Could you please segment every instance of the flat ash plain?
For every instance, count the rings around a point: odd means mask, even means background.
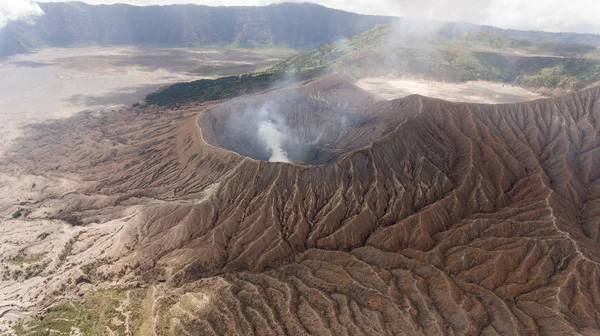
[[[483,81],[471,81],[463,83],[453,83],[422,79],[410,78],[368,77],[360,79],[357,83],[357,86],[374,95],[377,99],[390,100],[405,97],[414,94],[420,94],[429,97],[443,99],[448,101],[493,104],[521,102],[544,98],[545,96],[518,86],[500,83]]]
[[[0,125],[0,155],[12,141],[20,135],[24,126],[50,119],[68,117],[78,112],[112,108],[135,103],[141,100],[149,93],[165,85],[177,82],[250,72],[270,66],[292,55],[292,51],[275,49],[253,50],[195,48],[117,47],[90,47],[45,49],[35,53],[0,59],[0,117],[2,121]]]

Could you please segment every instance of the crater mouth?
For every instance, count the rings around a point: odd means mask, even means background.
[[[381,109],[371,108],[374,102],[370,95],[350,84],[346,85],[337,85],[324,88],[307,87],[282,90],[256,96],[238,98],[206,110],[198,117],[198,124],[202,132],[202,136],[208,144],[225,149],[256,160],[276,162],[286,162],[305,165],[319,165],[332,163],[349,153],[370,144],[396,127],[401,118],[392,118],[384,113],[377,113],[372,112]]]

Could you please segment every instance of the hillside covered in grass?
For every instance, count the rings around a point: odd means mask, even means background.
[[[476,29],[470,30],[452,24],[436,32],[420,35],[389,25],[379,25],[346,41],[325,44],[274,66],[272,72],[301,72],[330,65],[358,77],[391,75],[398,76],[414,76],[437,80],[459,82],[479,80],[518,84],[526,87],[573,90],[581,89],[600,80],[600,60],[597,47],[586,45],[555,43],[533,43],[494,34],[486,30]]]
[[[600,48],[588,45],[548,42],[535,43],[499,35],[478,27],[474,28],[470,25],[449,24],[426,31],[416,31],[403,25],[378,25],[349,39],[344,39],[322,45],[284,61],[265,71],[239,76],[226,77],[213,80],[204,79],[187,83],[176,84],[148,96],[145,103],[166,106],[171,106],[183,103],[231,98],[237,95],[255,93],[269,88],[291,73],[298,79],[303,80],[330,70],[347,75],[355,79],[380,76],[413,77],[449,82],[486,81],[513,84],[530,89],[547,92],[566,92],[582,89],[600,81]]]

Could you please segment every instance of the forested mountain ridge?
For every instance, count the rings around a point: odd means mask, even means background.
[[[315,47],[323,43],[359,33],[377,24],[393,22],[394,18],[378,16],[367,16],[346,12],[308,3],[287,3],[258,7],[214,7],[194,5],[147,6],[140,7],[122,4],[108,5],[90,5],[80,2],[69,2],[65,3],[39,3],[45,14],[36,19],[33,25],[26,22],[12,22],[0,32],[0,56],[6,56],[41,47],[64,47],[86,45],[142,45],[193,46],[220,45],[246,47],[260,47],[277,46],[303,49]]]

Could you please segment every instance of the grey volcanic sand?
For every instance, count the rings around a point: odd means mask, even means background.
[[[357,86],[374,95],[377,99],[388,100],[405,97],[412,94],[419,94],[425,96],[458,102],[483,103],[493,104],[502,103],[513,103],[543,98],[544,96],[527,90],[521,87],[492,82],[480,81],[474,81],[462,83],[450,83],[421,79],[373,77],[361,79],[357,84]]]
[[[79,111],[104,108],[110,108],[123,104],[131,104],[141,100],[147,94],[166,84],[203,78],[248,72],[272,64],[291,55],[290,51],[272,50],[256,50],[198,49],[170,48],[101,47],[46,49],[33,54],[17,56],[0,60],[0,153],[1,158],[11,143],[23,130],[23,126],[52,118],[68,117]]]
[[[0,165],[4,163],[1,157],[9,153],[11,144],[21,134],[30,130],[27,125],[71,116],[81,110],[116,110],[119,105],[138,102],[148,93],[163,85],[175,82],[247,72],[268,66],[290,56],[290,51],[162,48],[108,47],[84,47],[64,49],[48,49],[35,53],[0,60]],[[75,176],[66,178],[43,175],[29,175],[9,170],[0,169],[0,274],[0,334],[4,335],[11,322],[37,311],[39,301],[54,291],[67,295],[63,284],[69,284],[80,272],[75,265],[83,264],[102,258],[118,255],[124,250],[118,236],[129,220],[135,221],[136,206],[126,209],[123,217],[106,223],[75,227],[60,220],[48,219],[62,209],[53,205],[38,207],[32,206],[44,198],[60,199],[86,184]],[[22,271],[30,266],[42,267],[43,273],[28,278],[14,279],[6,276],[7,272]],[[68,262],[61,262],[61,254],[73,240],[85,248],[73,250]],[[11,217],[21,207],[33,210],[29,215],[18,218]],[[28,260],[21,265],[11,261],[17,256]],[[87,284],[78,290],[86,291],[92,286]]]

